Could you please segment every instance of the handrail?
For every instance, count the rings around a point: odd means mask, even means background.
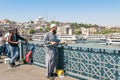
[[[78,47],[69,46],[65,45],[62,45],[58,47],[59,51],[60,58],[59,61],[59,68],[63,68],[65,70],[65,74],[68,75],[72,75],[72,76],[86,79],[91,80],[89,79],[96,80],[120,80],[120,50],[103,49],[95,48]],[[45,52],[44,45],[42,44],[23,44],[21,43],[20,49],[22,53],[25,57],[25,55],[28,50],[30,46],[34,45],[36,46],[35,51],[33,55],[33,63],[40,66],[45,67]]]

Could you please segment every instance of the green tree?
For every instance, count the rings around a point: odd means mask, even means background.
[[[31,20],[30,19],[30,23],[34,24],[33,23],[35,22]]]
[[[81,23],[79,24],[75,23],[71,23],[71,27],[75,29],[77,29],[82,27],[89,28],[94,26],[91,24],[85,24]]]
[[[104,30],[100,31],[102,32],[97,32],[94,34],[105,34],[114,33],[118,32],[119,34],[119,32],[120,31],[111,29],[108,29]]]
[[[55,21],[52,21],[50,22],[51,24],[56,23]]]
[[[76,29],[77,27],[78,29],[78,24],[76,23],[71,23],[71,27]]]
[[[40,28],[40,32],[43,32],[43,30],[44,29]]]
[[[34,29],[30,29],[29,33],[32,34],[36,33],[35,32],[35,30]]]
[[[10,23],[10,20],[6,19],[3,20],[6,21],[8,23]]]
[[[10,24],[16,24],[16,22],[14,21],[9,21]]]
[[[50,28],[49,25],[45,30],[47,33],[50,29]]]
[[[75,30],[74,33],[76,35],[78,35],[82,33],[81,31]]]

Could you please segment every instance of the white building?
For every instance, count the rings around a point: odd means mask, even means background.
[[[82,31],[82,35],[89,35],[89,29],[87,28],[82,27],[81,29]]]
[[[74,29],[73,28],[69,28],[68,34],[71,35],[75,34],[74,33]]]
[[[70,29],[70,26],[61,26],[57,27],[57,35],[73,35],[74,31],[71,27]]]
[[[44,24],[44,20],[43,17],[39,17],[35,20],[35,24],[42,24],[40,25]]]

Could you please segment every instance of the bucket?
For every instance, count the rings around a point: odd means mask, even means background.
[[[64,70],[62,69],[57,69],[56,72],[57,76],[60,77],[62,77],[60,76],[64,74]]]
[[[4,61],[5,64],[8,64],[10,62],[10,58],[5,58]]]

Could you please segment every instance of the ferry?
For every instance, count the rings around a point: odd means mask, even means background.
[[[107,40],[106,39],[104,35],[98,34],[100,35],[86,35],[88,36],[84,35],[83,34],[83,39],[86,40],[99,41],[97,40],[101,41],[99,40],[103,41]]]
[[[44,38],[44,34],[34,34],[36,35],[32,35],[32,41],[38,41],[42,42]]]
[[[78,39],[79,38],[75,35],[57,35],[57,38],[63,41],[77,41]]]
[[[106,44],[108,45],[117,44],[115,45],[120,45],[120,37],[108,37],[107,41],[106,39]]]
[[[78,37],[77,39],[77,36],[73,35],[57,35],[57,38],[62,41],[77,41]],[[32,36],[32,40],[35,41],[43,41],[44,37],[44,34],[36,34]]]

